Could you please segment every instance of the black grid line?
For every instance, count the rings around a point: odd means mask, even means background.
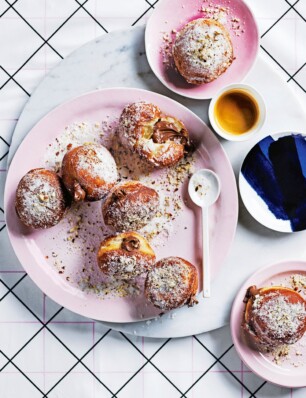
[[[80,363],[84,366],[83,362],[82,361],[98,344],[108,335],[111,330],[110,328],[108,331],[104,333],[92,347],[80,358],[78,360],[64,375],[60,378],[52,388],[48,390],[49,391],[45,394],[44,394],[43,398],[47,398],[47,394],[49,394],[52,390],[56,388],[56,387],[72,370]],[[99,377],[97,377],[94,373],[90,371],[96,380],[108,391],[112,394],[114,398],[117,398],[115,394],[101,381]],[[87,367],[85,369],[89,370]]]
[[[17,353],[15,353],[11,360],[15,358],[34,338],[40,332],[45,328],[65,349],[76,359],[77,359],[77,363],[76,365],[79,363],[101,383],[112,395],[114,393],[106,386],[104,384],[87,366],[87,365],[83,363],[81,359],[77,357],[69,347],[47,326],[63,308],[62,306],[59,311],[46,323],[45,323],[30,309],[28,305],[23,302],[15,293],[13,290],[10,293],[14,295],[14,296],[32,315],[42,324],[42,328],[37,332],[35,334]],[[0,281],[8,290],[9,288],[4,281],[0,279]],[[7,362],[0,370],[0,373],[8,364]],[[102,339],[102,337],[99,341],[99,343]],[[69,374],[70,372],[66,373]]]
[[[16,81],[12,75],[10,75],[0,64],[0,69],[6,74],[9,76],[9,80],[8,81],[12,80],[15,83],[30,97],[30,93],[17,81]]]
[[[43,326],[43,327],[36,332],[15,354],[10,358],[2,351],[0,351],[2,355],[6,358],[8,362],[0,369],[0,373],[10,364],[12,364],[26,379],[30,381],[33,386],[36,387],[37,390],[43,394],[44,394],[36,384],[19,368],[17,366],[13,361],[13,360],[30,342],[43,330],[46,325],[52,321],[63,309],[63,307],[61,307]]]
[[[4,16],[19,0],[15,0],[13,3],[9,3],[7,0],[7,2],[9,5],[9,7],[0,14],[0,18]]]
[[[267,383],[265,380],[250,396],[249,398],[256,398],[256,397],[255,393],[256,395],[258,391],[259,392]]]
[[[21,346],[10,359],[10,361],[14,360],[15,356],[16,358],[20,352],[36,337],[46,326],[47,325],[63,310],[63,307],[61,307],[48,321],[44,323],[42,321],[42,327],[33,335],[32,335],[30,339],[26,341],[22,347]],[[0,370],[1,373],[4,370],[9,363],[8,361],[5,365],[4,364]]]
[[[85,6],[84,8],[84,4],[82,4],[77,0],[75,0],[77,4],[79,4],[84,11],[104,30],[105,31],[103,32],[108,33],[107,29],[89,12]]]
[[[20,281],[21,282],[26,278],[27,274],[25,274],[10,288],[9,288],[7,292],[0,298],[0,302],[10,293],[19,285]],[[2,279],[0,279],[0,282],[3,283]]]
[[[18,12],[18,10],[11,5],[11,7],[14,11],[32,30],[43,40],[44,44],[46,44],[62,59],[63,59],[62,55],[47,41],[44,38],[27,20]],[[9,4],[11,4],[7,1],[9,0],[4,0]]]
[[[1,161],[8,155],[9,151],[8,151],[4,153],[5,154],[0,157],[0,161]]]
[[[272,29],[274,27],[292,10],[294,10],[300,18],[301,17],[304,22],[306,22],[306,20],[303,16],[295,7],[299,2],[300,0],[295,1],[292,5],[288,0],[284,0],[289,6],[289,8],[271,25],[261,36],[261,38],[265,37]],[[288,84],[291,80],[295,82],[300,89],[302,89],[302,91],[306,92],[304,88],[294,77],[303,69],[306,64],[306,62],[293,74],[291,75],[272,55],[268,50],[261,45],[261,47],[270,58],[287,74],[289,78],[287,81]]]
[[[303,91],[306,93],[306,91],[304,87],[292,76],[291,75],[280,63],[276,60],[268,50],[261,45],[260,47],[283,71],[287,74],[290,79],[289,78],[288,82],[291,80],[295,82],[302,90]]]
[[[4,352],[0,350],[0,353],[8,360],[8,364],[10,364],[16,368],[19,372],[21,374],[41,393],[44,394],[44,393],[26,374],[10,359],[7,356]]]
[[[1,135],[0,138],[9,148],[10,146],[10,145]],[[1,210],[3,212],[4,212],[2,208]]]
[[[220,360],[235,346],[231,345],[222,355],[218,357],[214,354],[195,336],[192,337],[216,360],[213,364],[210,368],[210,369],[218,363],[229,373],[230,373],[233,378],[251,394],[253,392],[249,390],[247,386],[245,386],[237,376]],[[192,385],[185,393],[185,394],[189,391],[209,372],[205,371]]]
[[[1,227],[0,228],[0,233],[6,226],[6,224],[5,224]],[[0,206],[0,211],[4,216],[4,211]],[[1,139],[9,146],[5,140],[0,136],[0,140]],[[7,157],[8,152],[0,159],[0,162],[6,155]],[[0,281],[1,283],[1,279],[0,277]]]
[[[147,358],[147,356],[140,350],[139,349],[124,333],[120,332],[121,335],[138,351],[145,359],[147,361],[146,364],[150,363],[150,365],[154,367],[172,386],[181,394],[182,394],[182,397],[187,398],[183,392],[164,374],[152,361],[151,363],[151,359]],[[166,343],[167,343],[172,339],[168,339]]]
[[[287,15],[292,8],[293,10],[293,6],[297,4],[300,1],[298,0],[292,5],[289,3],[287,3],[291,6],[275,21],[261,36],[262,39],[273,27],[285,17],[285,15]]]
[[[154,7],[158,2],[160,0],[156,0],[151,3],[150,1],[146,0],[145,0],[147,4],[149,4],[151,7],[152,8],[154,9]]]
[[[77,13],[89,0],[85,0],[71,15],[53,32],[36,50],[24,63],[20,66],[4,84],[0,87],[0,90],[4,88],[7,83],[14,78],[14,77],[37,53],[48,41],[52,39],[57,32]]]
[[[150,5],[150,7],[146,10],[133,22],[131,26],[135,26],[137,23],[138,22],[152,9],[152,5]]]
[[[294,74],[286,81],[288,82],[293,79],[294,79],[295,76],[303,69],[306,64],[306,61]]]
[[[306,22],[306,18],[295,8],[295,5],[300,1],[298,0],[297,2],[292,5],[292,9],[297,13],[297,16],[298,14],[300,18],[301,17],[304,22]],[[285,0],[287,4],[291,5],[290,4],[288,1],[289,0]]]
[[[154,353],[154,354],[150,356],[147,360],[132,376],[117,390],[116,394],[119,394],[120,391],[134,378],[141,372],[144,368],[157,354],[170,340],[171,342],[171,339],[167,339]],[[126,337],[124,333],[120,333],[125,337]],[[114,396],[111,398],[115,398]]]

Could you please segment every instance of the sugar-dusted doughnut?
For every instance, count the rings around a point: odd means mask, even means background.
[[[156,307],[164,311],[174,309],[182,306],[186,304],[190,306],[197,302],[195,298],[198,288],[198,273],[196,267],[184,259],[177,257],[169,257],[161,260],[156,263],[152,270],[148,273],[145,285],[145,294],[149,301]]]
[[[159,207],[159,194],[153,189],[144,185],[137,181],[126,181],[114,186],[107,196],[102,206],[102,211],[105,224],[113,227],[117,232],[125,231],[138,230],[147,224],[155,215]]]
[[[118,134],[122,144],[138,154],[142,158],[155,167],[164,167],[173,165],[183,158],[186,152],[190,150],[190,142],[188,132],[182,121],[172,116],[163,114],[159,108],[151,103],[141,102],[137,102],[126,106],[120,116],[118,128]]]
[[[58,224],[63,217],[69,200],[61,181],[57,174],[53,171],[41,168],[37,168],[29,171],[26,175],[23,176],[18,185],[16,192],[15,208],[17,215],[24,225],[37,229],[46,229]]]
[[[67,189],[70,193],[75,201],[83,201],[81,200],[96,201],[102,199],[116,183],[118,176],[115,160],[111,154],[104,146],[96,144],[90,144],[77,147],[70,150],[66,153],[63,159],[61,170],[63,181]]]
[[[306,303],[303,297],[299,293],[292,289],[280,286],[265,287],[257,289],[256,286],[251,286],[247,291],[245,298],[245,309],[243,319],[243,327],[251,338],[260,346],[267,347],[276,347],[285,344],[292,344],[299,340],[305,332],[306,328]]]
[[[98,266],[103,273],[108,276],[126,280],[133,279],[145,273],[150,269],[151,269],[155,261],[155,253],[144,237],[135,232],[127,232],[106,238],[100,245],[97,256]]]
[[[197,85],[210,82],[216,79],[227,70],[233,61],[233,48],[230,36],[226,28],[217,21],[201,18],[190,22],[183,27],[176,36],[173,48],[173,55],[175,64],[180,74],[184,77],[187,82]]]

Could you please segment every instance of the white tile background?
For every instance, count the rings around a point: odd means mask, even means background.
[[[99,324],[63,309],[43,295],[25,274],[16,258],[12,253],[5,228],[3,212],[3,192],[6,170],[6,155],[11,136],[20,113],[28,98],[39,82],[60,60],[82,44],[96,37],[119,28],[126,28],[134,24],[143,24],[151,13],[154,0],[0,0],[0,219],[0,398],[68,397],[81,398],[108,397],[131,398],[182,397],[195,398],[282,397],[306,398],[306,389],[284,389],[266,383],[247,369],[238,358],[232,345],[228,327],[198,336],[174,340],[141,338],[110,331]],[[306,107],[306,67],[302,68],[306,61],[306,0],[247,0],[257,18],[262,36],[262,52],[294,89]]]

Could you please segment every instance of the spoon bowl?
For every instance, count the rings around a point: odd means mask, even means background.
[[[207,169],[201,169],[194,173],[189,182],[188,189],[189,195],[193,202],[198,206],[202,208],[211,206],[218,198],[220,194],[221,184],[218,175],[211,170]]]
[[[209,247],[209,222],[208,211],[209,207],[215,203],[220,195],[221,185],[219,177],[212,170],[206,169],[199,169],[190,179],[188,187],[189,196],[194,203],[202,209],[202,230],[203,248],[202,265],[203,287],[203,297],[210,297],[210,270]]]

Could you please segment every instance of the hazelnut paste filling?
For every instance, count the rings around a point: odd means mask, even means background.
[[[187,133],[185,129],[178,130],[176,126],[173,123],[159,119],[155,124],[153,128],[153,130],[152,139],[154,143],[162,144],[165,143],[170,140],[170,141],[174,141],[178,142],[184,146],[189,144],[188,140],[187,136],[186,138]]]
[[[73,184],[74,192],[74,200],[78,202],[79,201],[83,201],[85,199],[86,193],[82,188],[78,181],[74,181],[74,186]]]
[[[134,250],[138,250],[140,247],[140,242],[137,238],[133,237],[127,237],[129,238],[124,238],[122,242],[121,247],[122,249],[127,251],[130,252]]]
[[[250,286],[247,290],[244,298],[243,303],[247,303],[249,299],[253,297],[259,293],[259,289],[254,285],[252,286]]]
[[[116,202],[117,201],[121,199],[127,195],[127,193],[122,189],[119,190],[113,193],[113,198]]]

